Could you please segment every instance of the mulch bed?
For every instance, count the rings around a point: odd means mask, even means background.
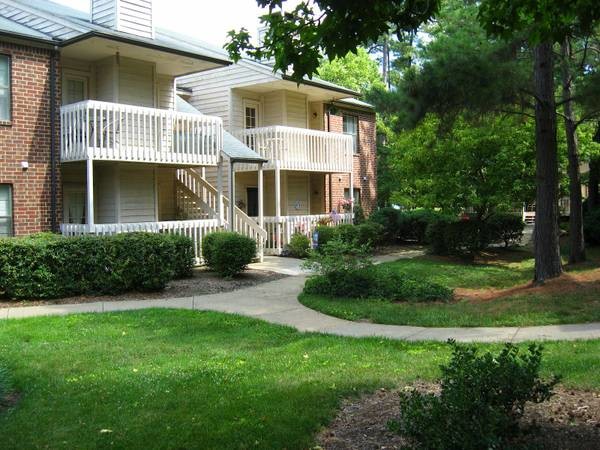
[[[553,397],[545,403],[528,405],[521,423],[522,434],[515,443],[516,446],[554,450],[600,450],[600,392],[583,391],[557,387]],[[333,422],[317,436],[317,442],[324,450],[355,450],[398,449],[409,448],[409,441],[396,433],[389,430],[387,425],[389,421],[398,419],[399,411],[398,390],[380,389],[374,393],[355,399],[345,401]],[[419,383],[413,386],[421,390],[435,391],[437,387],[431,384]]]
[[[102,301],[141,300],[188,297],[196,295],[205,295],[232,291],[284,278],[288,276],[269,271],[249,269],[236,277],[229,279],[220,278],[214,273],[202,268],[194,269],[193,277],[189,278],[171,281],[164,290],[156,292],[132,292],[111,296],[79,296],[56,299],[42,300],[0,300],[0,308],[8,308],[28,306],[78,303],[88,303]]]

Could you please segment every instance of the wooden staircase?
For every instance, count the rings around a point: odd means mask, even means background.
[[[258,255],[262,259],[264,249],[267,236],[267,231],[259,226],[255,219],[251,218],[242,210],[234,205],[234,218],[230,218],[230,200],[221,194],[222,211],[219,215],[219,195],[217,189],[195,170],[186,168],[177,170],[177,202],[178,206],[185,216],[192,218],[206,218],[221,219],[225,228],[229,228],[229,223],[233,220],[233,231],[249,237],[257,242]]]

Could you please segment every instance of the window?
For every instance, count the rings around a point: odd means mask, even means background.
[[[358,188],[353,188],[353,196],[352,200],[355,207],[356,206],[360,205],[360,189]],[[349,189],[347,188],[345,189],[344,190],[344,197],[345,199],[349,199]]]
[[[348,115],[343,115],[343,133],[352,137],[353,147],[353,151],[355,154],[358,153],[358,120],[356,116]]]
[[[11,121],[11,96],[10,57],[4,55],[0,55],[0,121]]]
[[[64,104],[70,104],[82,101],[87,99],[87,79],[83,77],[68,77],[66,79],[64,91]]]
[[[258,127],[259,119],[259,103],[255,101],[248,100],[244,100],[244,128],[249,129]]]
[[[13,210],[12,199],[12,189],[11,185],[5,184],[0,184],[0,237],[7,237],[13,235],[13,216],[12,208]]]

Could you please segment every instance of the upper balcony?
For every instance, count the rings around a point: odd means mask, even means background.
[[[142,107],[91,100],[87,100],[61,107],[61,162],[89,160],[97,160],[154,163],[193,166],[209,166],[217,164],[222,145],[223,128],[221,118],[178,112],[170,110]]]
[[[353,160],[352,138],[347,135],[308,129],[283,126],[271,126],[240,130],[234,133],[236,137],[269,161],[264,165],[264,169],[274,169],[277,165],[280,169],[338,173],[352,172]],[[256,170],[256,166],[248,164],[239,164],[234,167],[237,171]]]

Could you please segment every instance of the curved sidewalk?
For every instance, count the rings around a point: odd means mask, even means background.
[[[110,301],[90,303],[9,308],[0,309],[0,319],[8,319],[50,315],[60,315],[78,313],[123,311],[150,308],[179,308],[197,310],[207,310],[238,314],[264,320],[271,323],[291,326],[300,331],[325,333],[342,336],[359,337],[380,337],[411,341],[431,340],[436,341],[445,341],[450,338],[464,342],[519,342],[531,340],[567,340],[600,338],[600,323],[568,325],[521,327],[471,328],[431,328],[408,326],[384,325],[349,321],[332,317],[307,308],[298,302],[297,298],[303,287],[305,276],[297,275],[233,292],[181,298],[127,301]]]

